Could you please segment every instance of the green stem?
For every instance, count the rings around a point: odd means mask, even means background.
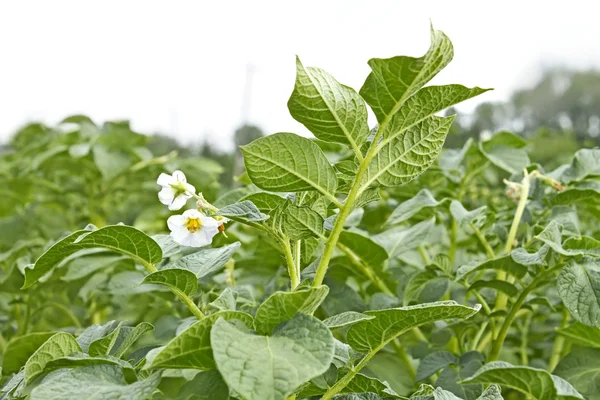
[[[491,246],[483,234],[472,221],[469,224],[472,229],[479,240],[484,247],[489,258],[494,259],[495,257],[495,253]]]
[[[338,202],[333,202],[340,210],[330,235],[328,239],[322,256],[316,271],[315,278],[313,282],[313,286],[320,286],[323,282],[331,258],[333,254],[347,218],[353,209],[353,205],[357,198],[369,185],[361,186],[369,165],[372,160],[379,150],[378,145],[383,132],[389,123],[392,115],[399,109],[401,102],[398,102],[387,117],[382,121],[364,158],[360,161],[360,165],[345,202],[341,204]]]
[[[551,372],[555,369],[559,362],[562,355],[563,348],[565,343],[565,339],[563,335],[557,335],[557,336],[554,342],[553,348],[548,370]],[[569,313],[565,306],[562,312],[562,318],[560,328],[565,328],[569,320]]]
[[[180,290],[175,288],[169,288],[171,291],[173,293],[183,302],[193,315],[200,319],[204,318],[204,315],[192,298],[191,298],[186,294]],[[149,273],[153,273],[158,271],[154,265],[144,260],[140,259],[136,259]]]
[[[477,332],[474,338],[473,339],[471,346],[471,350],[476,350],[481,339],[487,328],[487,326],[489,322],[488,321],[484,321]]]
[[[424,262],[426,266],[431,264],[431,259],[427,251],[423,245],[419,245],[418,248],[419,253]]]
[[[533,313],[529,313],[525,319],[523,326],[521,337],[521,345],[520,350],[521,360],[521,364],[525,366],[529,366],[529,360],[527,351],[528,349],[528,337],[529,329],[533,315]]]
[[[335,385],[330,388],[321,398],[321,400],[330,400],[344,388],[349,384],[356,375],[370,360],[380,349],[384,347],[388,343],[384,343],[378,347],[365,355],[358,364],[354,367],[345,375],[341,379],[337,381]]]
[[[411,378],[415,381],[416,375],[416,371],[411,361],[406,352],[405,348],[399,343],[398,339],[394,339],[391,344],[399,358],[405,366]]]
[[[30,293],[29,292],[26,296],[25,309],[25,318],[23,324],[20,325],[19,332],[19,336],[27,334],[28,330],[29,330],[29,326],[31,319],[31,301],[32,297]]]
[[[450,246],[448,254],[448,256],[450,260],[451,265],[454,266],[455,259],[457,247],[458,225],[458,223],[455,218],[452,218],[452,221],[450,235]]]
[[[539,274],[521,293],[511,308],[510,312],[505,319],[496,338],[493,343],[491,351],[488,358],[488,362],[496,361],[498,358],[509,329],[521,307],[529,293],[535,289],[539,284],[549,276],[562,267],[562,265],[560,265]]]
[[[526,170],[524,172],[525,177],[520,185],[520,196],[518,205],[515,213],[504,249],[504,254],[509,254],[512,250],[522,216],[527,202],[530,184],[529,176]],[[501,310],[506,309],[508,299],[507,295],[503,293],[499,293],[496,299],[495,308],[497,310]],[[497,279],[500,280],[506,281],[508,276],[506,271],[500,270],[497,274]]]
[[[294,248],[293,246],[294,254],[295,268],[298,279],[301,280],[301,241],[299,240],[294,242]]]
[[[284,251],[285,258],[290,279],[291,285],[291,290],[294,291],[299,284],[299,275],[297,271],[293,256],[291,247],[290,242],[287,238],[279,238],[280,242]]]
[[[356,266],[369,280],[383,292],[391,296],[395,297],[395,295],[389,287],[385,283],[380,277],[378,277],[371,267],[362,262],[358,256],[350,249],[344,245],[338,242],[337,246],[341,251],[345,253],[350,260],[352,264]]]

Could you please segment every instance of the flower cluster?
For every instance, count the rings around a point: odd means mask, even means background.
[[[180,171],[175,171],[171,176],[162,172],[158,178],[157,182],[162,188],[158,195],[160,202],[168,206],[169,210],[179,210],[184,207],[188,200],[193,197],[197,199],[197,205],[199,209],[190,209],[185,211],[180,215],[174,215],[168,218],[167,223],[174,241],[184,246],[197,247],[207,246],[218,233],[224,230],[224,225],[228,220],[219,216],[209,216],[219,211],[205,200],[202,194],[196,194],[196,188],[188,183],[184,173]]]

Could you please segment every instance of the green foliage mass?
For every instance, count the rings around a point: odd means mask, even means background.
[[[55,128],[34,124],[21,129],[3,150],[0,165],[0,357],[2,367],[0,399],[173,399],[252,400],[349,399],[480,400],[521,399],[547,400],[600,399],[600,149],[589,148],[562,155],[565,164],[548,163],[527,139],[503,130],[482,141],[469,139],[457,149],[445,143],[456,116],[439,114],[454,105],[485,93],[488,89],[453,84],[433,86],[427,84],[453,59],[454,49],[448,37],[432,28],[430,49],[421,57],[400,56],[368,61],[371,71],[359,91],[342,84],[326,71],[296,62],[296,82],[288,103],[289,113],[315,135],[312,139],[284,131],[266,136],[248,125],[235,133],[243,163],[219,163],[188,151],[169,152],[173,145],[133,132],[125,122],[99,125],[82,116],[69,117]],[[177,235],[167,235],[168,208],[158,202],[156,177],[182,170],[200,193],[191,193],[187,207],[224,223],[208,247],[185,247]],[[239,168],[236,189],[220,190],[221,173]],[[206,233],[197,220],[187,219],[181,225],[194,235]],[[180,218],[169,219],[170,230]],[[369,122],[368,108],[377,119]]]

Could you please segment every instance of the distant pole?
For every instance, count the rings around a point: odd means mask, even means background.
[[[245,83],[242,100],[241,109],[241,120],[242,124],[246,124],[249,120],[250,116],[250,110],[253,80],[255,68],[251,63],[248,63],[246,67],[246,72]]]

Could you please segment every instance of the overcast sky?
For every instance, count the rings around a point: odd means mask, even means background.
[[[429,21],[448,35],[455,45],[455,59],[433,82],[437,84],[458,83],[470,86],[495,87],[494,91],[466,103],[461,109],[470,110],[480,101],[504,99],[517,87],[534,82],[542,66],[556,64],[586,68],[600,65],[600,26],[597,7],[593,1],[446,1],[354,1],[308,0],[286,1],[218,1],[48,0],[31,1],[0,1],[0,139],[4,139],[19,126],[30,120],[40,120],[52,124],[70,114],[83,113],[100,122],[112,119],[130,119],[135,130],[146,133],[165,132],[189,143],[207,138],[220,147],[229,145],[229,137],[242,120],[242,101],[248,65],[252,65],[253,75],[248,121],[262,127],[266,133],[289,131],[305,134],[306,130],[289,116],[286,104],[294,85],[295,65],[294,58],[297,53],[305,65],[322,67],[344,84],[359,89],[369,71],[366,63],[369,58],[401,55],[422,56],[429,44]]]

